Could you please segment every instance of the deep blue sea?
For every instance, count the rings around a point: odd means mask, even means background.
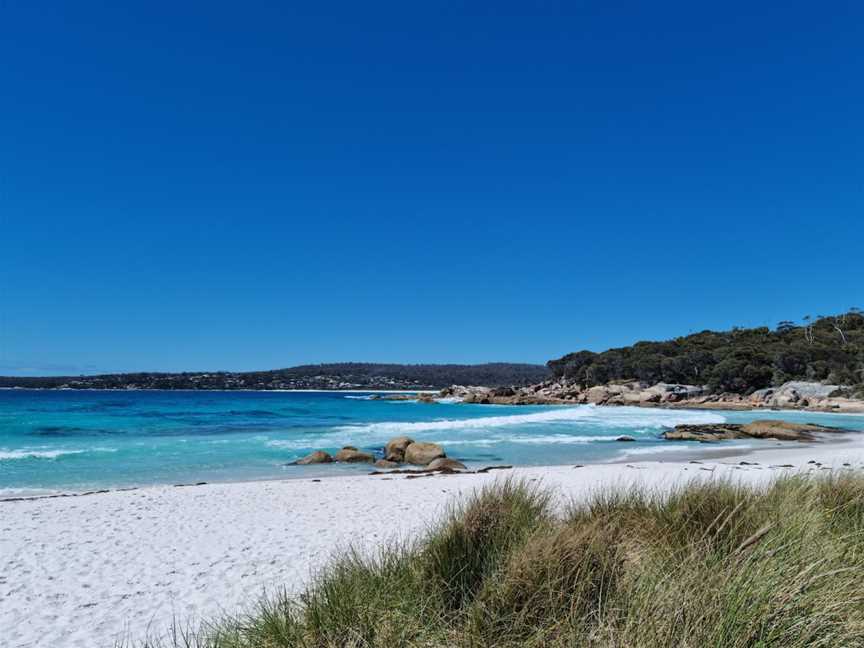
[[[704,445],[664,441],[656,438],[663,428],[680,423],[740,421],[781,416],[776,412],[751,413],[581,406],[570,407],[469,405],[454,403],[425,404],[413,402],[368,400],[368,394],[295,392],[64,391],[0,390],[0,496],[147,485],[367,473],[370,467],[334,465],[302,467],[286,465],[315,449],[334,451],[347,443],[379,453],[389,437],[401,434],[442,444],[449,455],[475,466],[492,464],[543,465],[665,457],[702,450]],[[782,417],[864,430],[864,416],[783,412]],[[763,442],[731,441],[726,445],[744,449]],[[635,444],[614,441],[622,434],[635,436]]]

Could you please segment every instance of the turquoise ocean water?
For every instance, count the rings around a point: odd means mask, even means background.
[[[369,467],[336,465],[301,467],[285,465],[315,449],[335,450],[348,443],[378,453],[389,437],[402,434],[443,444],[448,453],[474,467],[492,464],[543,465],[667,457],[704,450],[704,445],[663,441],[656,437],[666,427],[681,423],[704,423],[780,417],[778,412],[751,413],[581,406],[568,407],[467,405],[455,403],[430,404],[368,400],[368,394],[279,392],[36,391],[0,389],[0,496],[162,484],[368,473]],[[810,420],[864,431],[864,416],[783,412],[782,417],[791,420]],[[725,447],[748,448],[763,442],[731,441]],[[618,435],[635,436],[636,443],[616,442]]]

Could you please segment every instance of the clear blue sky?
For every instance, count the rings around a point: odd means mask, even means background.
[[[0,356],[0,374],[46,374],[128,370],[261,369],[311,362],[351,360],[413,362],[543,361],[580,348],[603,348],[709,328],[767,324],[864,305],[864,9],[860,2],[613,3],[609,2],[133,2],[105,3],[8,0],[0,5]]]

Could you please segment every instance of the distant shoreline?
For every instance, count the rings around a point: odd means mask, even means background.
[[[231,393],[235,392],[254,393],[266,393],[270,392],[283,393],[438,393],[440,389],[429,388],[407,389],[183,389],[139,388],[67,388],[45,387],[0,387],[0,391],[40,391],[63,392],[115,392],[119,393],[128,392],[187,392],[191,393],[206,392],[218,392]]]
[[[833,414],[850,416],[864,416],[864,411],[839,408],[833,409],[816,407],[780,408],[742,402],[731,403],[722,401],[708,402],[683,401],[659,403],[633,402],[625,404],[617,403],[587,403],[575,401],[539,401],[523,403],[501,402],[479,403],[479,404],[510,407],[538,406],[559,407],[591,406],[612,408],[628,406],[649,409],[742,412],[765,412],[790,413],[811,412],[821,414]],[[401,389],[173,389],[139,388],[122,389],[118,388],[49,388],[27,387],[0,387],[0,392],[67,392],[86,393],[90,392],[111,393],[135,392],[182,393],[314,393],[377,394],[437,394],[443,390],[435,388]]]

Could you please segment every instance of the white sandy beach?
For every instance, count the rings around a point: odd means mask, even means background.
[[[135,640],[165,632],[175,619],[182,625],[246,609],[265,591],[283,587],[296,592],[329,557],[350,544],[370,548],[389,539],[421,533],[451,500],[506,475],[538,481],[557,490],[562,500],[583,497],[593,489],[606,489],[636,483],[661,490],[694,479],[730,478],[758,486],[784,472],[864,469],[864,439],[847,442],[761,450],[740,458],[706,459],[701,462],[648,462],[523,468],[487,473],[419,478],[364,476],[204,485],[192,487],[154,487],[76,497],[0,502],[0,644],[4,648],[101,648],[123,638]],[[738,465],[741,458],[759,465]]]

